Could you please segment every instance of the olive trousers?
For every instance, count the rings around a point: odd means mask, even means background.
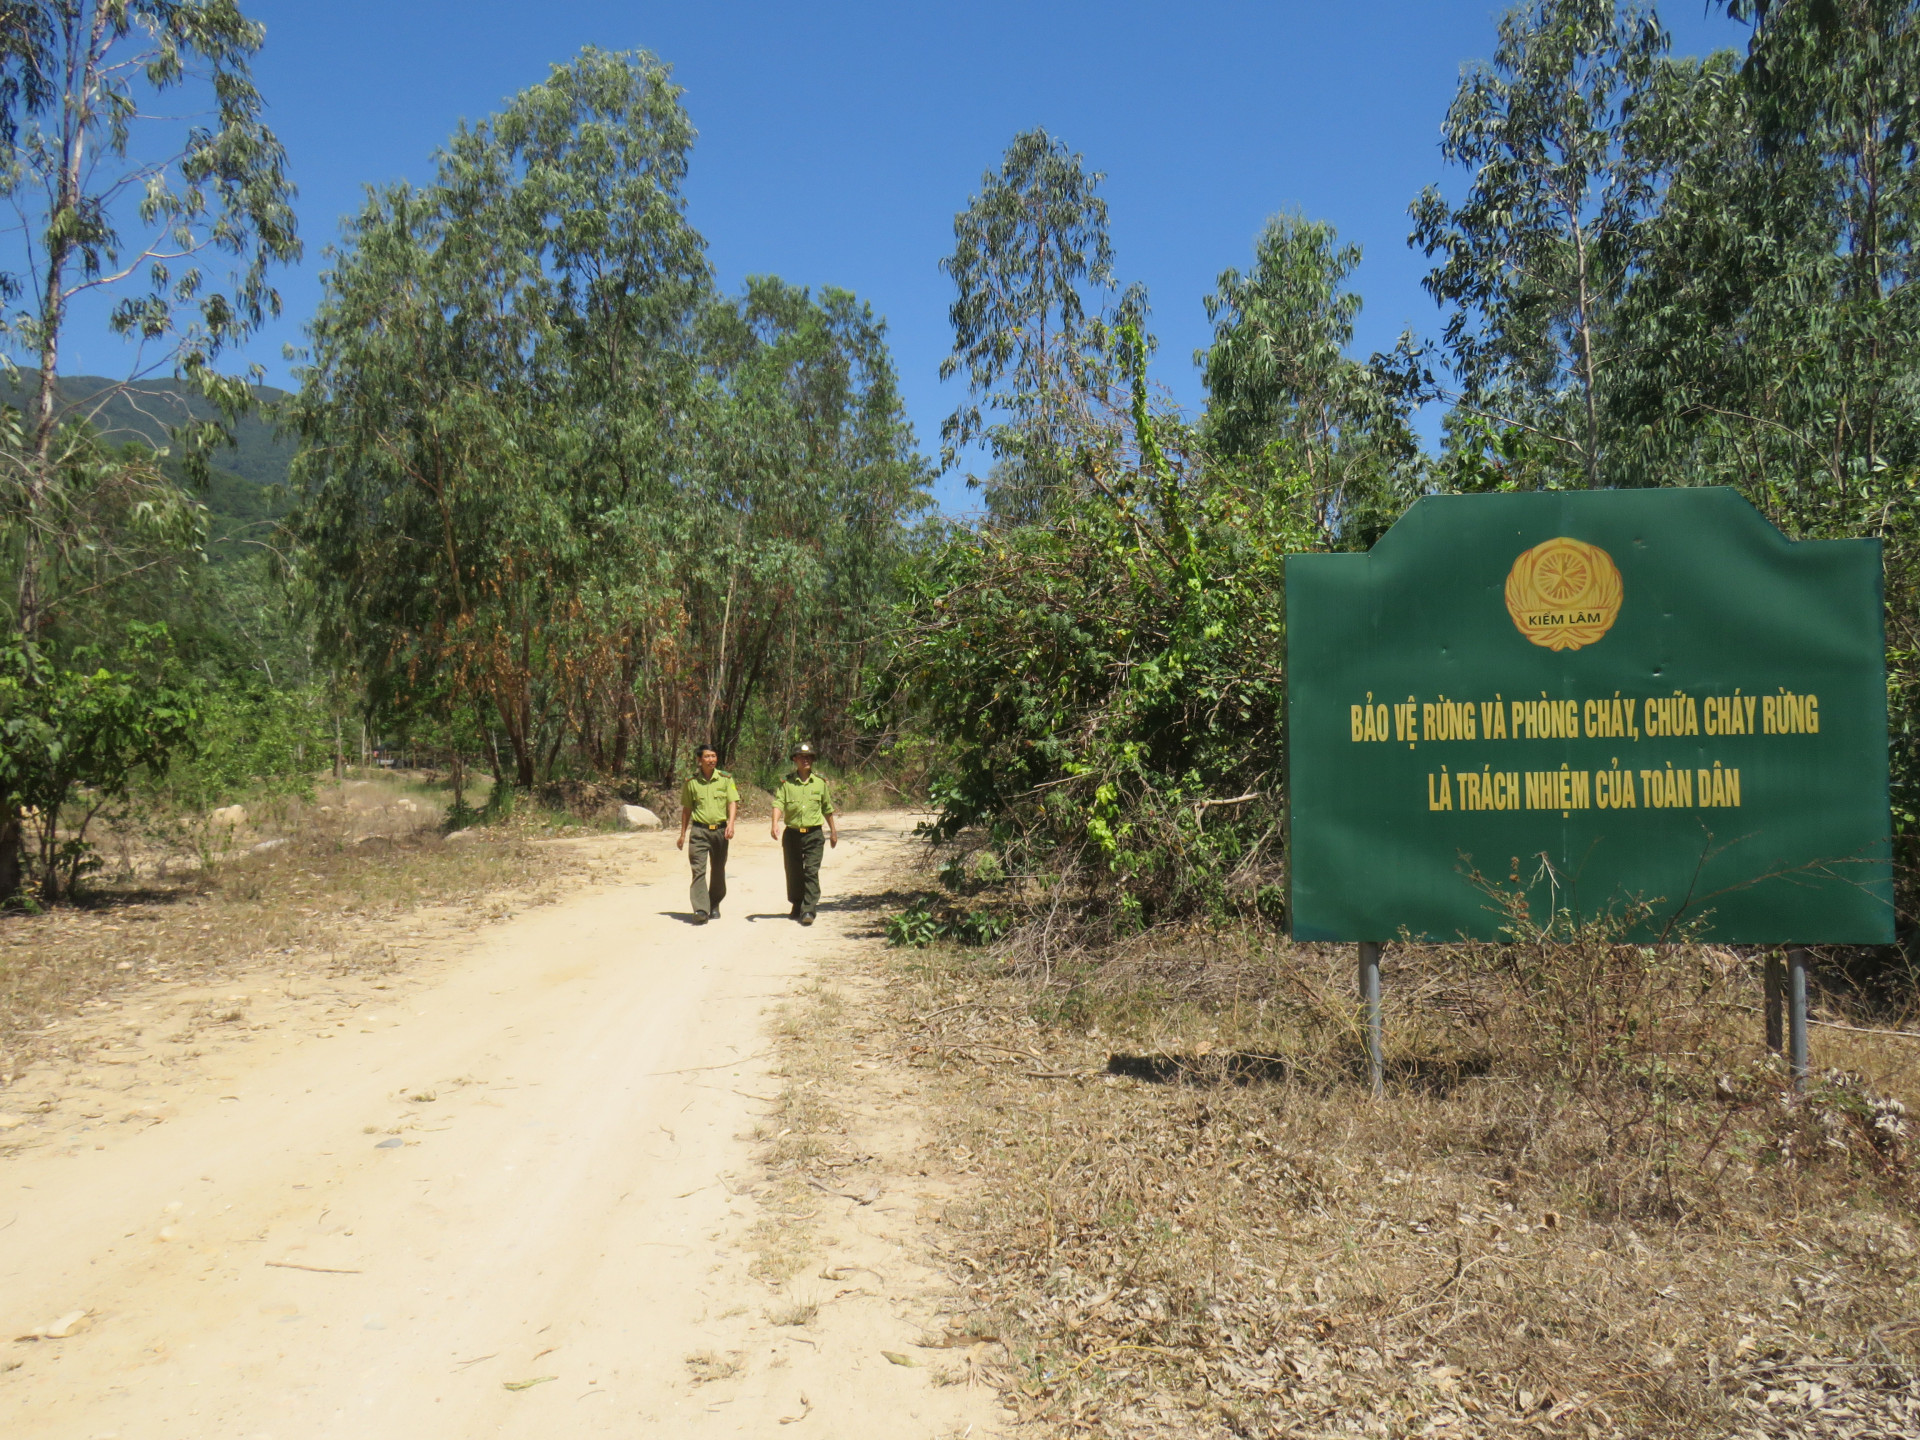
[[[690,897],[693,910],[701,915],[717,908],[727,893],[726,864],[730,842],[726,839],[724,827],[711,829],[696,823],[691,827],[688,843],[688,853],[692,874]]]
[[[816,912],[820,895],[819,872],[826,845],[826,834],[823,826],[815,826],[803,833],[798,827],[788,826],[783,831],[782,844],[789,904],[798,907],[804,915]]]

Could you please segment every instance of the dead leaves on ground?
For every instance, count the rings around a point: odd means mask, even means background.
[[[985,1371],[1037,1433],[1123,1437],[1487,1435],[1511,1428],[1571,1440],[1703,1435],[1856,1437],[1920,1434],[1919,1321],[1903,1331],[1887,1319],[1920,1311],[1920,1260],[1908,1216],[1857,1199],[1828,1213],[1752,1211],[1689,1226],[1596,1213],[1554,1176],[1499,1162],[1504,1135],[1474,1141],[1471,1110],[1442,1091],[1372,1107],[1350,1085],[1302,1083],[1284,1066],[1234,1069],[1237,1035],[1180,1044],[1172,1084],[1103,1073],[1101,1058],[1118,1037],[1036,1018],[1064,1012],[1060,986],[1029,985],[964,956],[945,974],[922,954],[889,978],[894,1028],[863,1049],[939,1074],[947,1107],[937,1152],[970,1186],[970,1198],[950,1211],[949,1267],[971,1295],[978,1337],[1006,1335],[1005,1361]]]

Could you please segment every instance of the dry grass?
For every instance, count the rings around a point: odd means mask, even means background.
[[[94,886],[84,904],[40,914],[0,914],[0,1077],[10,1076],[35,1058],[62,1052],[61,1020],[84,1007],[98,1007],[126,987],[154,982],[213,980],[232,968],[273,957],[322,975],[390,969],[398,959],[368,933],[372,923],[429,904],[455,905],[462,921],[503,918],[570,863],[511,827],[489,832],[482,840],[446,843],[436,831],[437,808],[420,802],[413,811],[387,804],[330,805],[325,791],[304,813],[284,817],[287,831],[271,849],[241,852],[211,867],[173,867],[169,876]],[[405,787],[391,784],[383,789],[405,799]]]
[[[891,1049],[944,1076],[943,1159],[975,1180],[954,1254],[981,1309],[975,1327],[1007,1338],[1009,1401],[1047,1433],[1120,1436],[1483,1435],[1521,1426],[1548,1436],[1887,1435],[1920,1433],[1920,1230],[1901,1114],[1880,1100],[1920,1100],[1920,1043],[1830,1030],[1814,1032],[1824,1076],[1800,1102],[1760,1042],[1759,983],[1749,959],[1704,946],[1655,951],[1615,945],[1388,951],[1389,1099],[1372,1102],[1360,1078],[1350,947],[1296,947],[1232,935],[1152,941],[1065,969],[953,949],[893,953]]]
[[[818,1317],[820,1306],[816,1301],[793,1301],[775,1306],[767,1311],[767,1318],[770,1324],[781,1327],[802,1327],[811,1325]]]
[[[685,1360],[692,1382],[696,1386],[734,1377],[745,1368],[745,1355],[741,1352],[732,1352],[722,1355],[709,1351],[702,1351],[688,1356]]]
[[[820,1173],[831,1173],[846,1164],[845,1119],[834,1097],[847,1074],[839,1040],[849,1022],[844,996],[816,982],[782,1005],[772,1029],[780,1058],[770,1073],[780,1083],[777,1095],[767,1099],[772,1108],[753,1133],[766,1183],[755,1193],[762,1212],[748,1239],[754,1254],[749,1273],[775,1288],[786,1285],[817,1259],[818,1243],[812,1222],[820,1209],[821,1196],[810,1181]],[[803,1324],[807,1321],[775,1320],[775,1324]]]

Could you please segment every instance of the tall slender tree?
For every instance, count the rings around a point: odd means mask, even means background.
[[[708,292],[703,242],[686,222],[680,189],[694,133],[666,67],[651,55],[588,50],[480,125],[462,128],[439,160],[436,182],[422,191],[399,185],[371,198],[329,275],[294,413],[307,444],[296,470],[304,500],[296,522],[321,639],[383,706],[422,693],[483,708],[509,752],[512,782],[529,786],[550,764],[579,702],[568,686],[610,665],[626,674],[646,647],[635,629],[673,621],[659,591],[664,563],[646,541],[671,519],[676,423],[696,376],[683,334]],[[616,575],[622,580],[585,603],[590,579]]]
[[[295,411],[308,445],[299,462],[301,569],[328,649],[361,680],[377,713],[453,730],[463,718],[500,738],[503,781],[525,787],[579,771],[607,779],[660,778],[696,738],[734,749],[750,727],[845,726],[848,672],[873,624],[869,588],[892,569],[904,519],[925,499],[878,317],[845,292],[811,293],[761,276],[734,302],[713,295],[703,242],[686,220],[681,190],[694,133],[667,67],[650,54],[588,50],[451,141],[432,184],[374,195],[330,273]]]
[[[1653,178],[1624,145],[1624,123],[1669,42],[1651,11],[1618,7],[1615,0],[1528,0],[1502,17],[1493,62],[1468,67],[1446,117],[1441,153],[1474,173],[1467,195],[1457,207],[1431,186],[1414,202],[1412,242],[1440,261],[1423,283],[1450,312],[1444,334],[1460,407],[1537,437],[1557,456],[1564,477],[1597,487],[1607,476],[1606,392],[1618,359],[1610,345],[1609,316],[1629,280],[1638,228],[1654,200]]]
[[[984,484],[991,513],[1006,522],[1030,522],[1041,515],[1048,495],[1069,481],[1077,447],[1118,435],[1112,416],[1125,413],[1124,397],[1115,403],[1109,304],[1116,290],[1106,202],[1099,192],[1105,177],[1043,128],[1016,134],[998,168],[982,175],[982,188],[954,218],[955,251],[939,263],[957,289],[949,313],[954,333],[953,352],[940,366],[943,380],[965,373],[969,395],[942,424],[942,467],[953,468],[965,446],[984,439],[994,460]],[[1136,321],[1144,316],[1144,293],[1131,289],[1118,297],[1119,307]]]
[[[249,68],[265,34],[232,0],[8,0],[0,6],[0,195],[12,217],[0,230],[0,364],[11,391],[26,390],[24,408],[0,407],[0,560],[13,685],[8,725],[51,738],[39,751],[70,760],[83,750],[77,735],[61,737],[62,696],[76,679],[45,652],[69,594],[95,598],[129,576],[198,547],[199,513],[148,450],[108,445],[89,422],[112,400],[156,374],[186,381],[233,418],[251,403],[247,384],[214,368],[224,353],[280,308],[268,270],[300,254],[282,148],[267,126]],[[128,376],[75,404],[60,385],[74,327],[104,310],[108,329],[129,343]],[[21,768],[35,748],[21,744],[0,769],[0,899],[14,895],[21,883],[22,804],[45,789]],[[224,436],[223,426],[180,417],[174,441],[191,462]],[[118,784],[121,777],[68,769],[70,783]],[[41,814],[44,836],[59,826],[58,803]]]
[[[67,550],[90,542],[76,523],[88,510],[70,506],[69,482],[96,483],[103,457],[74,419],[96,413],[121,389],[151,375],[169,373],[192,382],[234,414],[250,403],[246,385],[212,369],[219,356],[280,308],[268,269],[300,254],[284,152],[267,125],[249,70],[265,31],[228,0],[15,0],[0,20],[0,195],[14,212],[11,240],[0,253],[0,339],[9,369],[21,360],[34,367],[20,432],[0,460],[15,583],[11,599],[16,630],[29,641],[39,636],[56,601],[50,583]],[[61,396],[63,345],[82,306],[99,299],[109,306],[109,326],[133,345],[132,373],[122,385],[89,396],[81,416]],[[217,426],[181,426],[189,448],[217,439]],[[171,488],[149,475],[152,500],[166,500]]]
[[[1252,272],[1227,269],[1204,304],[1215,328],[1213,344],[1195,355],[1209,392],[1201,440],[1216,463],[1259,456],[1268,467],[1303,480],[1303,497],[1324,544],[1353,529],[1361,511],[1386,510],[1412,477],[1417,452],[1404,401],[1377,368],[1347,355],[1362,298],[1345,284],[1360,260],[1360,247],[1340,242],[1332,226],[1287,213],[1271,218],[1256,240]]]
[[[1637,125],[1663,169],[1660,215],[1644,229],[1643,260],[1622,316],[1623,334],[1638,359],[1620,402],[1624,420],[1640,428],[1646,466],[1686,464],[1704,476],[1739,484],[1783,526],[1798,533],[1882,531],[1907,496],[1906,478],[1920,462],[1920,420],[1914,402],[1920,347],[1920,301],[1914,290],[1920,87],[1920,5],[1863,0],[1730,6],[1756,25],[1744,64],[1731,54],[1667,66]]]
[[[1900,854],[1910,858],[1920,840],[1920,510],[1920,293],[1914,286],[1917,196],[1920,192],[1920,6],[1909,0],[1735,0],[1725,8],[1753,26],[1746,53],[1668,64],[1635,125],[1664,168],[1661,211],[1643,230],[1642,260],[1619,314],[1622,338],[1635,359],[1617,396],[1621,435],[1631,436],[1637,479],[1734,484],[1790,535],[1878,535],[1885,543],[1893,811]]]

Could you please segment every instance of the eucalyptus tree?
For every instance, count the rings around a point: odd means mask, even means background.
[[[737,301],[714,296],[702,239],[686,221],[681,191],[694,134],[666,67],[650,55],[588,51],[450,142],[428,187],[394,187],[371,197],[330,270],[294,412],[307,446],[298,464],[302,582],[330,652],[356,675],[378,713],[407,725],[499,737],[502,779],[524,788],[572,769],[611,779],[668,774],[694,739],[734,749],[748,728],[830,727],[850,709],[862,645],[922,482],[878,319],[851,295],[755,279]]]
[[[1754,24],[1745,72],[1759,144],[1769,158],[1799,152],[1817,160],[1827,184],[1829,215],[1844,261],[1832,278],[1839,295],[1888,323],[1861,337],[1871,363],[1881,335],[1899,335],[1906,314],[1881,315],[1879,307],[1912,277],[1915,244],[1916,150],[1920,145],[1920,7],[1911,0],[1728,0],[1729,12]],[[1863,422],[1862,443],[1873,451],[1872,419]]]
[[[1662,211],[1644,230],[1644,259],[1621,319],[1640,360],[1621,404],[1624,420],[1641,427],[1647,466],[1686,464],[1701,476],[1739,484],[1784,527],[1799,533],[1885,533],[1909,503],[1906,479],[1920,464],[1920,316],[1914,289],[1916,103],[1920,103],[1920,5],[1838,0],[1832,4],[1733,5],[1756,24],[1745,63],[1730,53],[1668,66],[1636,125],[1663,166]]]
[[[153,537],[192,540],[191,516],[155,464],[102,447],[84,422],[123,389],[157,373],[188,380],[233,414],[250,403],[246,385],[213,369],[219,357],[280,309],[269,268],[300,254],[283,149],[266,124],[249,68],[265,34],[232,0],[10,0],[0,32],[0,193],[12,215],[0,237],[0,344],[9,373],[21,362],[32,368],[24,412],[0,437],[0,523],[6,530],[15,629],[29,643],[41,635],[57,611],[62,567],[83,557],[89,586],[102,584],[102,557],[114,555],[119,537],[89,525],[104,513],[143,523]],[[109,329],[130,342],[132,371],[127,380],[76,406],[63,401],[59,380],[73,325],[104,308]],[[178,437],[190,451],[220,438],[216,424],[182,424]]]
[[[954,332],[953,352],[940,366],[943,380],[964,373],[969,395],[942,424],[942,467],[955,467],[963,447],[984,439],[993,457],[985,495],[995,516],[1016,523],[1037,519],[1050,493],[1066,483],[1079,448],[1116,441],[1125,398],[1114,403],[1113,334],[1108,312],[1115,286],[1106,201],[1099,192],[1105,177],[1042,128],[1015,135],[997,169],[983,173],[981,190],[954,219],[955,251],[939,263],[957,289],[948,313]],[[1138,321],[1145,306],[1142,295],[1129,290],[1116,307]]]
[[[1348,353],[1362,300],[1346,283],[1362,257],[1358,245],[1342,244],[1332,226],[1285,213],[1271,218],[1257,238],[1252,272],[1225,269],[1204,305],[1215,329],[1211,347],[1195,353],[1209,394],[1202,429],[1202,445],[1216,464],[1258,458],[1264,471],[1293,479],[1323,542],[1365,537],[1367,512],[1390,509],[1413,478],[1417,454],[1405,400],[1380,367],[1356,361]]]
[[[0,225],[0,372],[25,405],[0,407],[0,559],[9,632],[0,645],[7,690],[0,757],[0,901],[22,886],[23,805],[37,807],[44,893],[59,893],[54,854],[69,855],[68,875],[77,874],[84,836],[63,831],[63,804],[77,785],[108,795],[124,788],[131,760],[157,765],[189,735],[146,647],[127,648],[115,634],[93,636],[137,669],[122,674],[57,658],[87,638],[59,633],[77,603],[95,613],[133,577],[197,559],[202,514],[147,448],[115,445],[90,423],[111,400],[156,374],[187,381],[233,418],[250,403],[246,383],[215,370],[220,358],[280,307],[268,270],[299,255],[283,149],[266,125],[249,69],[265,33],[230,0],[10,0],[0,8],[0,194],[9,218]],[[128,378],[74,404],[60,382],[77,325],[101,323],[130,347]],[[223,426],[182,418],[173,435],[191,463],[223,435]]]
[[[860,693],[864,658],[883,624],[910,519],[930,506],[924,464],[917,452],[879,317],[852,293],[828,286],[816,297],[775,277],[752,277],[738,300],[714,307],[703,327],[704,346],[720,391],[708,417],[704,467],[711,483],[700,521],[719,541],[688,550],[691,605],[707,680],[705,733],[726,752],[735,748],[756,705],[763,712],[767,763],[784,758],[786,741],[805,732],[844,748]]]
[[[1916,110],[1920,107],[1920,6],[1909,0],[1738,0],[1725,8],[1753,25],[1747,52],[1667,65],[1634,123],[1641,142],[1662,166],[1662,209],[1643,230],[1643,261],[1621,308],[1620,331],[1636,358],[1616,399],[1622,433],[1632,435],[1637,479],[1733,483],[1790,535],[1877,535],[1885,541],[1893,812],[1903,855],[1910,855],[1920,830],[1920,520],[1913,487],[1920,472],[1920,298],[1915,291]]]
[[[479,705],[506,742],[512,781],[527,786],[546,770],[595,689],[631,712],[630,682],[647,648],[646,628],[672,627],[677,609],[661,589],[662,563],[649,545],[671,518],[678,404],[695,379],[683,332],[709,286],[703,243],[685,219],[681,188],[693,134],[666,66],[645,51],[618,55],[590,48],[480,124],[462,128],[439,158],[435,183],[420,190],[398,185],[371,197],[329,271],[294,412],[307,447],[297,465],[304,581],[328,649],[362,679],[375,703],[402,702],[424,687],[450,705]],[[631,713],[612,727],[630,735]]]
[[[1561,475],[1597,487],[1608,477],[1607,390],[1620,359],[1609,321],[1633,270],[1638,231],[1655,198],[1654,177],[1625,144],[1627,120],[1670,43],[1651,11],[1618,7],[1615,0],[1528,0],[1502,16],[1493,63],[1468,66],[1446,116],[1441,149],[1448,162],[1471,168],[1472,179],[1462,203],[1452,206],[1437,187],[1428,187],[1414,204],[1412,242],[1440,261],[1423,283],[1450,310],[1444,334],[1461,408],[1494,423],[1535,436],[1555,455]]]

